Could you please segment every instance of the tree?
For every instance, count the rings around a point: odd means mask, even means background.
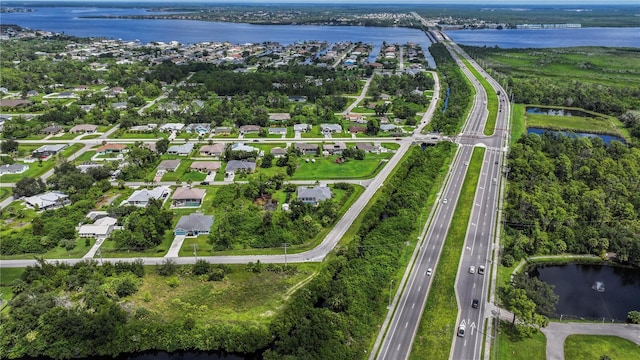
[[[12,139],[6,139],[8,140],[3,140],[0,144],[0,151],[3,153],[8,153],[6,154],[12,153],[18,150],[18,146],[19,146],[18,142]]]
[[[368,119],[366,133],[369,135],[377,135],[377,134],[380,130],[380,123],[378,119],[377,118],[373,118],[369,120]]]
[[[208,274],[211,270],[211,264],[207,262],[207,261],[203,259],[198,259],[194,265],[193,264],[192,273],[195,275],[201,275]]]
[[[263,168],[268,168],[272,167],[272,162],[274,158],[274,155],[270,154],[266,154],[262,159],[261,166]]]
[[[169,143],[170,143],[168,139],[164,138],[163,138],[156,142],[156,149],[157,153],[162,154],[166,153],[167,149],[168,151]]]
[[[17,182],[14,187],[13,192],[15,198],[19,198],[24,196],[27,197],[42,193],[46,190],[46,186],[42,180],[38,178],[24,177]]]
[[[629,323],[636,324],[640,324],[640,311],[630,311],[627,316],[627,320]]]

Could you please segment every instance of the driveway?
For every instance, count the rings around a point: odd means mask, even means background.
[[[172,258],[180,256],[179,255],[179,251],[185,239],[185,236],[180,235],[176,235],[172,243],[170,248],[165,256],[166,257]]]
[[[631,341],[640,345],[640,325],[622,324],[608,324],[586,323],[566,323],[550,322],[549,325],[541,330],[545,335],[547,340],[546,347],[546,360],[564,360],[564,343],[567,336],[576,334],[585,335],[602,335],[617,336]]]

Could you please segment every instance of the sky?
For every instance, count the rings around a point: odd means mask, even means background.
[[[356,3],[365,4],[385,4],[389,5],[398,4],[460,4],[483,5],[575,5],[575,6],[624,4],[629,5],[640,5],[640,0],[538,0],[482,0],[478,1],[470,0],[347,0],[352,4]],[[116,3],[120,2],[153,3],[170,3],[175,6],[180,6],[181,3],[246,3],[257,4],[262,3],[266,4],[283,3],[302,3],[309,4],[316,3],[320,4],[333,3],[345,4],[345,0],[240,0],[187,0],[183,1],[177,0],[172,1],[170,0],[27,0],[27,2],[57,2],[61,1],[66,2],[111,2]]]

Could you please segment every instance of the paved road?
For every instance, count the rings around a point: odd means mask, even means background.
[[[545,335],[547,340],[546,345],[546,360],[564,360],[564,344],[567,336],[576,334],[587,335],[605,335],[621,337],[640,345],[640,325],[622,324],[596,324],[574,323],[563,323],[551,322],[547,327],[540,329]]]

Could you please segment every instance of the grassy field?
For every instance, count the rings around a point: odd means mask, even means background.
[[[621,49],[602,47],[575,47],[573,48],[530,49],[495,49],[482,57],[487,67],[491,67],[501,73],[519,78],[534,78],[544,82],[545,78],[565,80],[571,82],[579,78],[581,82],[636,88],[640,87],[640,62],[637,61],[638,55],[637,49]]]
[[[494,133],[498,112],[498,99],[497,95],[495,91],[488,82],[466,59],[462,58],[465,65],[472,73],[475,77],[480,82],[484,89],[487,95],[487,102],[486,106],[488,110],[488,115],[484,130],[484,135],[491,135]]]
[[[448,359],[450,351],[452,338],[456,327],[457,303],[454,290],[454,286],[465,236],[485,151],[481,148],[476,148],[473,154],[449,230],[434,276],[433,281],[411,353],[410,359]]]
[[[383,160],[389,160],[393,155],[392,153],[384,153],[382,154],[367,154],[364,160],[350,160],[346,163],[335,163],[338,156],[318,157],[310,157],[316,161],[315,163],[310,162],[300,161],[298,168],[291,178],[294,180],[309,180],[340,179],[367,179],[373,177],[387,163]]]
[[[527,127],[534,127],[558,130],[583,131],[593,133],[600,133],[623,136],[618,130],[611,120],[606,116],[601,114],[591,113],[596,117],[566,116],[562,116],[539,114],[524,113],[525,122]],[[586,111],[581,109],[558,107],[553,107],[559,109]]]
[[[168,322],[180,321],[194,315],[195,320],[209,323],[221,321],[228,322],[269,323],[282,304],[291,294],[316,273],[321,264],[295,264],[299,271],[292,275],[271,272],[264,270],[260,273],[253,273],[246,270],[244,265],[228,265],[232,270],[223,281],[202,281],[199,277],[191,275],[182,275],[171,277],[163,277],[155,274],[155,267],[147,267],[145,276],[137,292],[128,299],[133,308],[143,307],[153,312],[154,316]],[[174,287],[168,285],[169,279],[178,279],[178,285]]]
[[[193,161],[189,160],[181,160],[180,164],[176,171],[168,172],[163,175],[162,181],[175,181],[179,180],[182,182],[187,182],[190,180],[193,182],[197,182],[204,181],[207,175],[204,173],[197,171],[190,170],[190,166]],[[156,171],[154,169],[152,172]]]
[[[545,360],[546,356],[546,337],[540,331],[529,338],[521,338],[513,331],[510,322],[500,321],[499,332],[497,339],[497,347],[491,347],[490,360]],[[599,356],[590,358],[585,357],[580,359],[589,359],[598,360]],[[566,360],[571,360],[567,356]]]
[[[619,360],[635,360],[640,358],[640,345],[634,343],[628,340],[619,337],[611,336],[575,335],[569,335],[565,341],[565,360],[600,359],[602,355],[607,355],[610,359]]]
[[[24,271],[24,269],[20,268],[4,268],[0,270],[0,298],[2,302],[0,305],[0,309],[4,310],[7,303],[13,296],[12,288],[12,284],[15,279],[19,278]]]
[[[1,201],[9,197],[12,193],[12,189],[10,188],[0,188],[0,201]]]

